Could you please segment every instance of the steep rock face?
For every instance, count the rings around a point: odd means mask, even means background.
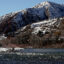
[[[64,5],[57,4],[52,2],[46,2],[48,1],[41,3],[35,6],[34,8],[45,8],[46,10],[46,12],[49,12],[45,14],[48,16],[50,17],[48,18],[55,18],[64,16],[63,12],[64,14]]]
[[[62,17],[64,16],[64,5],[57,4],[52,2],[45,2],[41,3],[37,5],[32,8],[28,8],[24,10],[12,13],[8,14],[5,15],[0,17],[0,34],[14,34],[15,31],[25,26],[34,22],[42,21],[43,22],[42,20],[50,19]]]

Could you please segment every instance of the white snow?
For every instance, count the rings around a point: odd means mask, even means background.
[[[6,38],[4,34],[2,35],[0,35],[0,40],[6,39],[7,37]]]
[[[12,49],[13,48],[0,48],[0,52],[5,52]]]
[[[21,30],[22,32],[25,28],[26,30],[26,26],[25,26],[24,27],[23,26]]]
[[[33,32],[32,33],[32,34],[36,34],[43,29],[40,28],[42,27],[35,27]]]
[[[47,20],[35,23],[31,24],[31,28],[34,29],[32,33],[35,34],[36,34],[40,31],[44,34],[48,31],[49,33],[52,26],[57,26],[58,28],[61,22],[61,19],[57,20],[59,19],[50,19],[52,20]],[[44,26],[45,28],[43,28]],[[45,27],[45,26],[46,26],[47,27]]]
[[[16,51],[24,50],[24,48],[14,48],[15,52]]]
[[[35,23],[31,24],[31,28],[37,27],[42,25],[43,26],[47,26],[52,25],[58,20],[56,19],[52,19],[48,20],[42,21]]]
[[[9,18],[14,16],[17,12],[12,12],[14,13],[5,14],[7,15],[0,16],[0,23],[3,21],[5,21],[9,19]]]
[[[46,2],[43,2],[35,6],[34,8],[40,8],[46,6],[47,8],[50,7],[50,3],[48,1],[44,1]]]
[[[6,52],[12,50],[13,48],[0,48],[0,52]],[[14,48],[14,52],[15,51],[25,50],[23,49],[25,48]]]

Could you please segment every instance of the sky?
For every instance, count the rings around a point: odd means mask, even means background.
[[[46,1],[50,1],[62,4],[64,4],[64,0],[0,0],[0,16],[1,16],[8,13],[20,10],[24,10],[23,9],[32,7],[38,4],[39,3]]]

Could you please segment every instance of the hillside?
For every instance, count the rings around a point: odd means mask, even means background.
[[[16,12],[10,13],[0,17],[0,36],[1,34],[0,38],[1,42],[1,46],[5,46],[4,47],[8,46],[9,48],[9,46],[16,47],[16,46],[23,47],[27,47],[25,46],[30,47],[34,47],[38,48],[36,47],[42,48],[42,47],[46,48],[47,46],[47,48],[51,47],[52,48],[57,48],[55,47],[59,48],[63,48],[64,46],[64,5],[59,4],[51,2],[46,2],[48,1],[44,2],[43,2],[31,8],[27,8],[27,9]],[[61,47],[60,45],[61,43]]]

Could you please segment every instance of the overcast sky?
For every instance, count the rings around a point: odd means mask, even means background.
[[[64,4],[64,0],[0,0],[0,16],[1,16],[8,13],[20,10],[27,8],[29,8],[41,2],[46,1],[52,1],[57,3]]]

